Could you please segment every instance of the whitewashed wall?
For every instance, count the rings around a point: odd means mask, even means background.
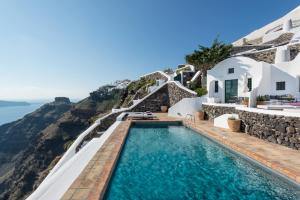
[[[299,85],[300,69],[300,55],[298,54],[295,59],[289,62],[276,63],[278,64],[272,66],[272,83],[273,81],[272,88],[272,93],[283,94],[291,94],[300,99]],[[284,91],[276,91],[276,87],[275,82],[278,81],[286,81],[286,90]]]
[[[202,103],[205,102],[206,102],[206,97],[198,97],[194,98],[184,98],[180,101],[176,103],[176,104],[169,108],[168,112],[168,116],[177,117],[185,117],[189,114],[194,116],[195,112],[200,111],[202,108]]]
[[[248,97],[249,93],[243,92],[243,76],[247,75],[247,76],[252,78],[252,89],[256,89],[256,95],[283,95],[290,94],[300,100],[299,84],[300,70],[300,54],[292,61],[284,62],[273,64],[262,62],[258,62],[252,59],[244,57],[235,57],[227,59],[223,61],[216,65],[213,69],[208,71],[207,83],[207,89],[209,92],[208,97],[220,98],[223,103],[225,100],[224,88],[225,80],[238,79],[238,97]],[[276,82],[280,82],[285,80],[285,90],[276,90]],[[219,92],[214,94],[214,83],[215,79],[219,81]],[[234,68],[234,74],[228,74],[228,68]]]
[[[225,101],[225,80],[238,79],[238,97],[248,97],[250,92],[244,92],[244,77],[246,73],[248,78],[252,78],[252,88],[258,87],[265,80],[262,80],[263,68],[263,62],[258,62],[252,59],[245,57],[233,57],[223,61],[219,63],[212,69],[208,71],[207,80],[207,89],[209,92],[208,94],[209,98],[217,98],[221,99],[221,103]],[[219,81],[219,89],[218,93],[214,93],[214,81]],[[234,74],[228,74],[228,68],[234,68]]]

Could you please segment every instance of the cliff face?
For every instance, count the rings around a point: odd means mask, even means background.
[[[40,183],[66,150],[81,132],[86,129],[95,117],[108,112],[115,106],[121,105],[126,93],[124,89],[117,89],[110,86],[104,86],[95,91],[87,98],[75,104],[70,103],[68,99],[64,98],[56,98],[55,102],[43,106],[39,109],[32,113],[27,115],[22,119],[11,123],[0,126],[0,160],[1,164],[0,171],[1,175],[0,184],[0,199],[23,199],[31,193]]]
[[[42,130],[60,118],[62,114],[71,109],[72,105],[71,103],[60,104],[54,103],[45,104],[34,112],[27,115],[23,118],[19,120],[0,126],[0,175],[3,176],[7,172],[7,168],[11,161],[13,161],[15,155],[21,152],[32,142],[38,137]]]

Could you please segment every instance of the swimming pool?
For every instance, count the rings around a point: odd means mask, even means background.
[[[131,199],[209,199],[213,200],[218,199],[230,200],[239,199],[281,199],[300,199],[299,188],[270,173],[236,154],[190,129],[178,125],[166,124],[136,124],[131,127],[125,144],[105,195],[105,199],[115,200],[113,199]]]

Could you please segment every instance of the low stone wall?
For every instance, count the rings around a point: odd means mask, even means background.
[[[293,45],[289,46],[290,52],[290,60],[294,60],[296,56],[297,56],[300,51],[300,44],[295,44],[297,45]]]
[[[230,107],[215,106],[209,105],[203,105],[202,107],[205,112],[210,120],[214,119],[214,118],[227,113],[237,113],[242,121],[241,131],[246,133],[250,135],[273,143],[285,146],[295,149],[300,150],[300,118],[292,117],[288,117],[276,115],[263,114],[259,113],[243,111]]]
[[[248,57],[253,59],[257,61],[263,61],[269,63],[274,63],[275,59],[276,49],[269,49],[271,50],[260,51],[262,52],[251,53],[243,54],[242,56]]]
[[[292,38],[294,34],[292,33],[284,33],[280,35],[280,36],[275,39],[265,43],[263,44],[268,44],[279,45],[289,43]]]
[[[248,134],[273,143],[283,145],[292,148],[300,150],[300,118],[288,117],[274,115],[270,115],[258,113],[247,112],[243,111],[239,111],[238,113],[243,123],[245,128],[244,132]]]
[[[214,120],[213,119],[224,114],[231,114],[236,113],[236,109],[233,107],[228,107],[214,106],[206,105],[202,105],[202,110],[205,111],[205,115],[206,119],[210,120]]]
[[[258,38],[250,40],[246,40],[246,43],[249,44],[254,45],[258,45],[262,43],[263,42],[263,38],[261,37]]]
[[[158,72],[154,72],[154,73],[149,74],[142,77],[143,78],[151,80],[157,80],[162,79],[160,80],[168,81],[168,78],[162,74]]]
[[[261,45],[246,45],[242,46],[234,46],[231,51],[230,54],[232,55],[236,55],[234,54],[240,53],[251,50],[255,49],[256,50],[261,50],[266,49],[271,47],[271,45],[263,45],[265,46]]]

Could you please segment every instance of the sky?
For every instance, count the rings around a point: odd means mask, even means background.
[[[80,99],[85,97],[102,85],[127,78],[133,80],[146,73],[167,68],[176,68],[177,64],[185,63],[184,56],[196,49],[199,44],[209,46],[213,39],[217,37],[226,43],[230,43],[267,24],[282,16],[300,4],[297,0],[183,0],[100,0],[96,1],[90,0],[34,0],[19,1],[13,0],[0,0],[0,100],[29,100],[52,99],[56,96],[65,96],[75,99]]]

